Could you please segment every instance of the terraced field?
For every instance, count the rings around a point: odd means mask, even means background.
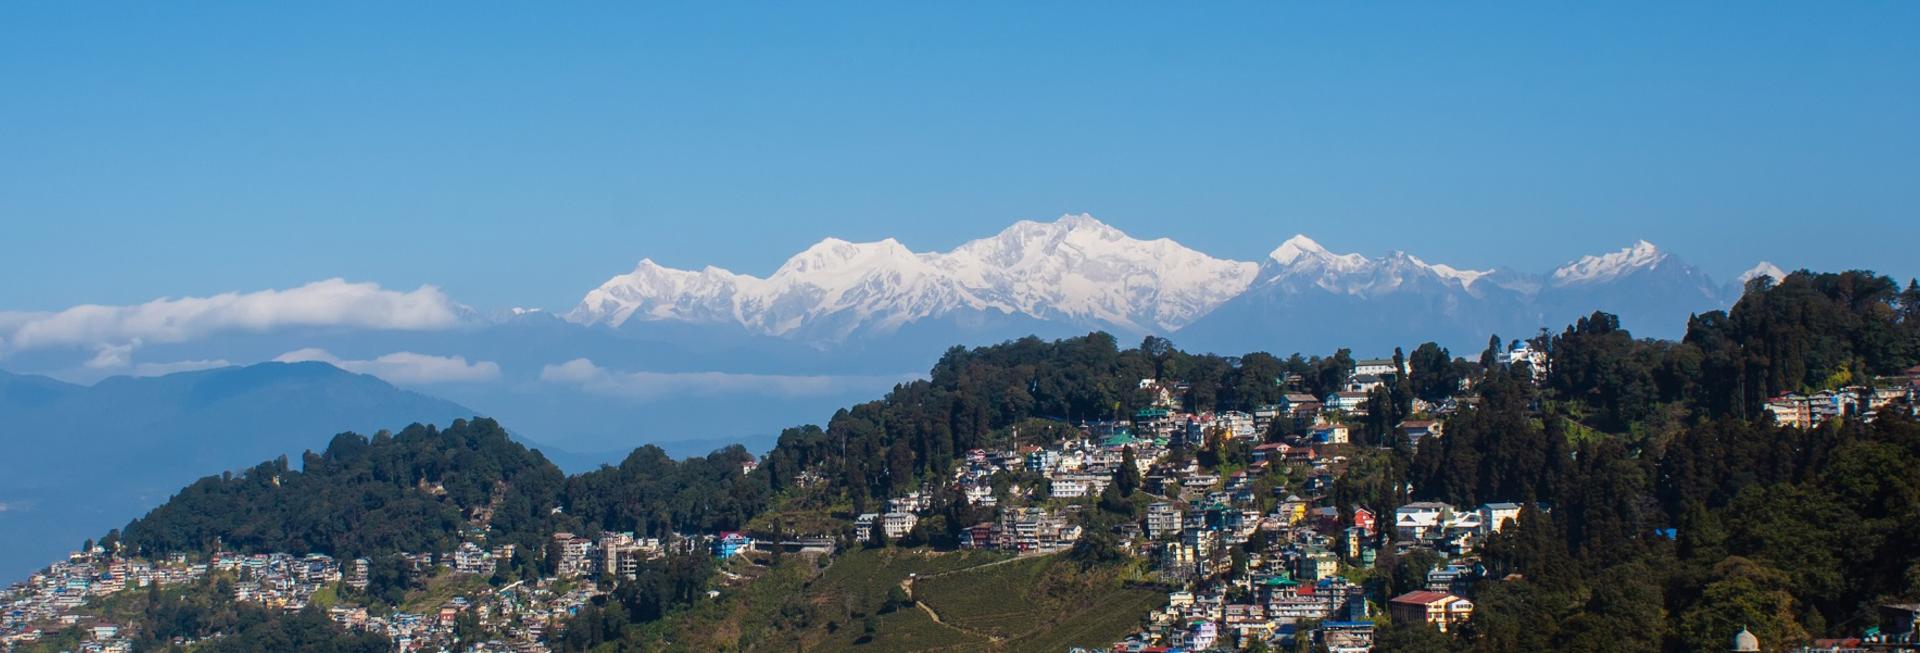
[[[1124,587],[1121,567],[1086,568],[1060,556],[1014,558],[996,553],[937,553],[921,549],[854,550],[833,559],[824,570],[791,559],[723,599],[655,625],[653,648],[675,651],[743,651],[833,653],[1062,653],[1072,647],[1104,648],[1132,631],[1146,613],[1165,600],[1161,592]],[[914,601],[883,613],[889,592],[909,591]]]
[[[1165,600],[1161,592],[1124,587],[1117,567],[1083,569],[1079,564],[1056,555],[1026,558],[922,578],[913,583],[913,596],[945,625],[990,639],[993,651],[1061,653],[1071,647],[1105,648],[1135,629],[1144,615]]]

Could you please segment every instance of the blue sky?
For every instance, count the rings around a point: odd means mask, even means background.
[[[1022,3],[714,4],[680,6],[378,3],[365,5],[12,3],[0,6],[0,270],[0,311],[291,286],[336,275],[405,289],[428,282],[477,307],[564,306],[641,258],[762,273],[823,235],[859,240],[895,236],[916,250],[944,249],[1023,219],[1086,211],[1139,237],[1168,236],[1214,255],[1254,260],[1297,231],[1340,251],[1410,250],[1431,261],[1537,270],[1645,237],[1726,279],[1763,257],[1790,267],[1867,267],[1911,277],[1920,219],[1920,3],[1433,4]]]

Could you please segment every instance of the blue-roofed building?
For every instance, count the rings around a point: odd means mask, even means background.
[[[723,559],[732,557],[742,552],[753,549],[753,540],[744,534],[737,532],[725,532],[720,534],[714,545],[714,552],[716,556]]]

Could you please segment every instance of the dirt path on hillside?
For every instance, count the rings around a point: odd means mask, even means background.
[[[951,623],[944,621],[938,612],[925,602],[919,600],[914,596],[913,583],[920,578],[933,578],[987,568],[1024,559],[1024,557],[1014,557],[1003,560],[967,568],[943,572],[922,577],[910,577],[902,580],[899,584],[916,607],[925,612],[934,623],[965,633],[983,638],[996,645],[1004,642],[1006,638],[997,634]]]
[[[974,571],[1028,559],[1039,556],[1031,555],[1019,555],[1009,558],[975,566],[941,572],[920,577],[917,579],[930,579]],[[917,578],[910,578],[903,581],[903,585],[908,586]],[[1054,555],[1050,553],[1042,555]]]

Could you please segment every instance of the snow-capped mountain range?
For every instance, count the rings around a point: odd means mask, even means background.
[[[1297,349],[1310,352],[1324,342],[1356,347],[1377,346],[1403,333],[1483,342],[1489,332],[1525,337],[1540,328],[1557,328],[1592,310],[1607,310],[1650,335],[1677,334],[1689,313],[1721,308],[1737,297],[1737,286],[1717,286],[1700,271],[1643,240],[1614,252],[1586,256],[1543,274],[1457,268],[1398,251],[1381,257],[1333,253],[1304,235],[1289,238],[1258,263],[1215,258],[1168,239],[1140,240],[1082,213],[1047,222],[1024,221],[946,252],[914,252],[893,239],[861,244],[828,238],[794,256],[765,279],[712,267],[696,271],[667,268],[647,259],[592,291],[563,317],[578,324],[630,329],[662,324],[722,325],[827,349],[854,339],[885,338],[913,325],[938,321],[964,325],[994,319],[1014,319],[1066,328],[1111,330],[1124,335],[1181,334],[1186,346],[1290,348],[1296,343],[1268,342],[1277,334],[1297,338]],[[1764,262],[1740,280],[1763,274],[1782,276],[1780,269]]]
[[[813,342],[836,342],[857,333],[890,333],[916,321],[965,312],[988,312],[1092,325],[1135,333],[1176,331],[1249,287],[1258,268],[1257,264],[1216,259],[1167,239],[1140,241],[1086,215],[1074,215],[1049,223],[1021,221],[992,237],[971,241],[949,252],[914,253],[893,239],[863,244],[828,238],[797,254],[765,279],[712,267],[699,271],[668,269],[646,258],[630,273],[617,276],[591,292],[565,318],[578,323],[620,326],[636,320],[734,324],[761,335],[796,337]]]

